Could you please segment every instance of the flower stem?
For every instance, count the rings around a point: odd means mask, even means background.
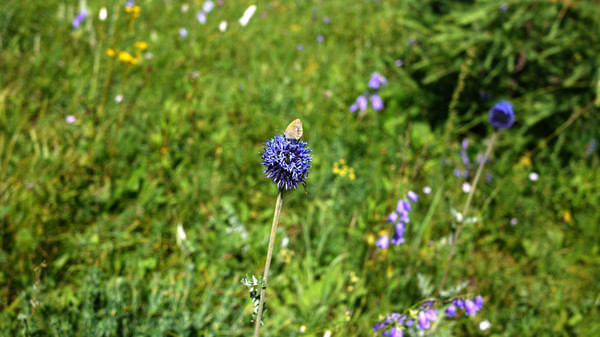
[[[260,328],[263,309],[269,272],[273,250],[274,243],[281,209],[282,203],[282,197],[284,191],[280,190],[277,198],[273,221],[271,231],[264,273],[262,281],[262,285],[261,289],[259,305],[255,325],[254,337],[258,337]]]
[[[468,210],[471,202],[484,166],[491,153],[492,149],[497,137],[497,130],[492,135],[492,136],[489,142],[484,156],[480,162],[475,176],[473,180],[471,189],[464,207],[462,214],[462,221],[460,221],[458,225],[452,241],[450,251],[446,262],[444,271],[442,279],[439,286],[438,291],[442,290],[446,280],[448,273],[453,257],[454,252],[458,241],[459,236],[464,225]]]

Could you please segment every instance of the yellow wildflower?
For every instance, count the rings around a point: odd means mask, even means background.
[[[300,31],[301,27],[299,25],[295,24],[294,24],[290,26],[290,30],[293,32],[297,32]]]
[[[135,19],[136,18],[140,16],[141,7],[140,9],[140,7],[136,5],[137,6],[127,7],[126,6],[125,10],[129,15],[130,13],[131,17]]]
[[[137,63],[137,59],[127,52],[123,51],[121,52],[120,52],[118,57],[121,62],[128,63],[132,65],[134,65]]]
[[[563,214],[563,221],[566,223],[571,223],[572,217],[571,212],[569,210],[565,210]]]
[[[106,54],[110,57],[114,57],[116,55],[116,51],[114,49],[110,48],[109,47],[106,51]]]
[[[146,50],[148,46],[148,43],[144,41],[138,41],[134,43],[134,47],[139,50],[142,51]]]

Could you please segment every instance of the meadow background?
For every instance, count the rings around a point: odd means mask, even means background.
[[[294,117],[304,120],[304,139],[313,150],[314,160],[306,187],[285,195],[267,295],[264,336],[298,336],[303,325],[307,336],[373,336],[372,327],[384,313],[402,311],[421,301],[440,282],[454,225],[451,208],[461,210],[467,196],[460,187],[473,177],[477,153],[482,152],[492,131],[486,113],[500,99],[514,103],[515,126],[500,133],[495,149],[475,194],[470,215],[482,218],[463,230],[448,284],[468,283],[467,292],[484,296],[485,304],[477,316],[439,322],[427,335],[546,336],[600,336],[600,182],[598,149],[600,93],[600,3],[596,1],[374,1],[219,1],[202,23],[196,18],[205,1],[135,1],[140,13],[125,12],[126,1],[5,1],[0,3],[0,336],[249,336],[252,305],[240,278],[262,274],[277,188],[263,175],[259,155],[265,140],[281,133]],[[419,194],[402,245],[383,250],[375,246],[376,238],[390,228],[385,219],[410,189]],[[389,82],[379,90],[385,108],[351,114],[348,107],[365,91],[372,72],[379,72]],[[252,3],[259,8],[245,27],[237,21]],[[83,8],[89,14],[76,29],[72,22]],[[466,166],[459,153],[463,139],[468,139]],[[491,329],[480,331],[481,320],[490,320]],[[101,7],[107,8],[106,20],[99,17]],[[179,223],[187,237],[176,236]]]

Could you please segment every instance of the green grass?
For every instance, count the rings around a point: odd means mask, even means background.
[[[330,329],[334,336],[372,336],[371,327],[384,313],[408,309],[426,297],[424,282],[434,287],[440,282],[453,228],[450,207],[461,209],[467,197],[453,171],[460,163],[460,140],[470,139],[469,155],[473,163],[491,133],[486,113],[500,98],[512,101],[516,112],[516,125],[502,133],[486,170],[494,179],[480,182],[471,209],[483,221],[464,227],[448,284],[469,283],[465,292],[484,295],[484,309],[474,318],[447,320],[435,326],[430,335],[559,336],[600,335],[600,233],[600,182],[598,150],[586,155],[589,142],[599,137],[600,57],[598,53],[600,7],[596,1],[566,2],[512,1],[504,13],[497,1],[331,1],[261,2],[246,28],[237,22],[251,1],[230,1],[208,13],[206,26],[195,21],[202,2],[189,2],[189,12],[182,13],[180,1],[137,1],[142,15],[132,23],[123,9],[126,1],[108,1],[108,20],[97,19],[101,3],[89,2],[90,15],[76,31],[70,25],[78,10],[71,1],[8,1],[0,3],[0,336],[249,336],[252,331],[250,299],[241,277],[262,274],[277,190],[263,175],[258,153],[265,140],[282,132],[291,119],[302,118],[305,137],[315,156],[306,194],[301,190],[285,195],[267,296],[264,336],[295,336],[303,324],[311,337]],[[385,218],[409,189],[421,195],[407,227],[406,243],[383,252],[372,244],[382,229],[390,229]],[[389,83],[379,91],[386,107],[360,117],[347,111],[358,95],[365,93],[371,72],[383,73]],[[138,64],[130,66],[105,54],[109,47],[136,55],[135,41],[148,41],[149,60],[140,52]],[[356,171],[355,181],[332,173],[340,158]],[[178,246],[175,231],[182,222],[188,239]],[[487,332],[478,331],[479,322],[486,319],[493,325]],[[222,19],[229,22],[224,34],[216,28]],[[289,238],[286,258],[280,245],[284,237]],[[537,183],[527,179],[530,172],[540,173]],[[77,117],[74,125],[64,122],[67,114]],[[188,38],[179,37],[179,28],[187,27]],[[424,186],[432,186],[431,195],[420,193]],[[483,91],[492,99],[479,98]]]

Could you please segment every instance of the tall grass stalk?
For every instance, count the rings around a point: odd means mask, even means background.
[[[492,135],[492,136],[489,142],[484,156],[480,162],[475,176],[471,185],[472,185],[466,202],[462,212],[462,221],[459,221],[456,231],[453,237],[449,254],[446,262],[444,271],[442,279],[439,286],[438,291],[441,291],[444,287],[447,276],[453,257],[454,253],[461,231],[464,226],[466,217],[474,194],[485,163],[489,157],[491,153],[492,149],[497,137],[497,130]]]
[[[283,190],[280,189],[278,195],[276,203],[270,236],[267,255],[264,273],[262,281],[259,305],[255,323],[254,337],[258,337],[260,333],[261,320],[265,298],[269,272],[273,250],[278,224],[282,203]]]

